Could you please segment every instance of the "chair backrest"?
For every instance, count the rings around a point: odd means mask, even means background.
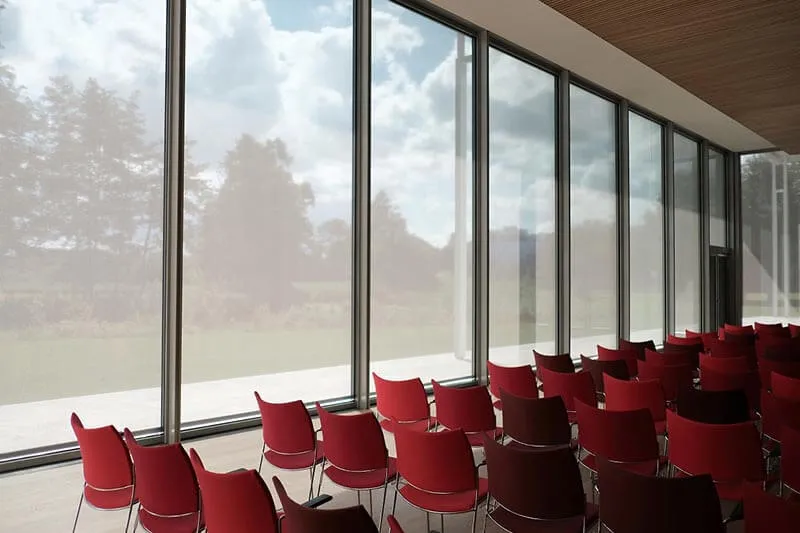
[[[714,357],[719,358],[730,358],[741,357],[746,358],[754,370],[757,364],[757,359],[755,343],[748,344],[725,340],[717,340],[710,348],[707,352]]]
[[[773,393],[777,397],[795,401],[800,401],[800,379],[794,378],[773,372],[770,379]]]
[[[754,335],[755,331],[752,325],[748,325],[742,326],[725,323],[723,327],[723,331],[727,334],[742,335],[742,336],[749,335]]]
[[[563,400],[560,396],[556,396],[536,399],[519,397],[502,390],[501,397],[503,404],[503,424],[504,434],[517,442],[534,447],[570,446],[571,438],[571,430],[565,405]]]
[[[404,533],[404,531],[397,521],[393,515],[389,515],[387,518],[387,522],[389,527],[389,533]]]
[[[207,533],[278,533],[277,516],[273,499],[261,476],[254,470],[244,470],[227,473],[217,473],[206,470],[196,451],[191,448],[190,457],[200,488]]]
[[[112,425],[94,428],[85,428],[77,414],[71,413],[71,424],[81,452],[84,480],[91,487],[102,490],[118,489],[132,486],[134,482],[134,473],[129,451],[117,429]]]
[[[800,527],[800,504],[782,498],[764,491],[759,483],[746,483],[743,488],[744,524],[746,533],[796,533]]]
[[[501,506],[515,514],[533,519],[554,520],[584,515],[586,501],[578,466],[573,454],[568,448],[544,449],[523,449],[504,446],[485,436],[484,441],[489,484],[489,493]]]
[[[677,414],[688,419],[708,424],[731,424],[749,421],[751,419],[748,398],[745,390],[731,390],[717,391],[699,390],[691,388],[680,389],[677,399]]]
[[[362,505],[332,509],[318,509],[306,507],[296,502],[289,497],[283,485],[277,477],[273,477],[272,480],[283,509],[282,530],[292,533],[377,533],[378,529],[373,522],[369,514]]]
[[[636,362],[638,359],[638,351],[627,349],[613,349],[597,345],[598,360],[603,361],[610,361],[623,360],[627,363],[629,377],[635,377],[637,372]]]
[[[748,372],[752,369],[746,357],[719,357],[705,354],[701,354],[699,361],[701,374],[704,369],[708,369],[719,372]]]
[[[488,361],[487,363],[490,391],[496,398],[500,398],[502,390],[509,392],[517,396],[532,398],[537,398],[539,394],[535,373],[530,365],[526,365],[511,367],[501,366]]]
[[[615,533],[673,533],[679,531],[683,533],[721,533],[725,531],[719,498],[711,476],[707,475],[670,478],[642,475],[629,471],[602,458],[597,459],[599,489],[602,496],[602,504],[600,508],[600,521]]]
[[[755,424],[751,422],[745,422],[734,424],[706,424],[687,419],[671,411],[667,411],[667,418],[669,437],[669,448],[668,452],[670,463],[688,474],[710,474],[717,483],[734,483],[744,481],[761,481],[764,477],[761,450],[761,438]]]
[[[354,414],[335,414],[325,410],[317,401],[316,408],[320,419],[323,435],[326,460],[331,464],[343,470],[355,472],[383,469],[387,467],[388,454],[382,430],[380,425],[372,410]]]
[[[765,324],[756,322],[754,325],[755,333],[761,338],[791,338],[791,333],[790,328],[780,323],[774,324]]]
[[[284,454],[297,454],[314,450],[316,445],[316,439],[312,421],[308,412],[303,402],[299,400],[282,403],[275,403],[264,401],[258,393],[254,391],[261,417],[263,439],[267,447],[277,453]]]
[[[374,380],[378,413],[388,419],[394,419],[401,423],[407,423],[416,422],[428,419],[430,415],[430,408],[423,384],[420,378],[404,380],[390,380],[380,377],[374,371],[372,375]]]
[[[770,390],[772,389],[772,372],[796,379],[800,379],[800,360],[794,361],[774,360],[766,356],[760,358],[758,368],[761,383],[763,388]]]
[[[756,352],[759,358],[767,357],[772,360],[781,361],[800,361],[800,338],[766,336],[759,338],[756,342]]]
[[[787,324],[791,334],[791,338],[800,337],[800,325],[791,324]]]
[[[574,400],[577,399],[585,403],[592,405],[596,405],[596,395],[594,381],[591,374],[585,371],[570,373],[553,372],[545,368],[539,370],[543,385],[545,397],[560,396],[564,402],[566,408],[568,412],[574,412]]]
[[[127,427],[124,431],[124,438],[133,459],[137,493],[141,505],[149,513],[162,516],[176,516],[199,512],[200,508],[199,489],[193,468],[188,455],[180,443],[144,447],[139,444]]]
[[[604,378],[604,388],[606,397],[605,408],[612,411],[627,411],[639,409],[648,409],[655,422],[664,421],[666,417],[666,402],[663,388],[659,379],[620,380],[606,374]]]
[[[704,349],[709,349],[714,342],[719,339],[719,334],[717,331],[711,332],[694,332],[687,329],[685,332],[685,336],[688,338],[700,338],[702,341]]]
[[[445,386],[435,381],[432,381],[436,406],[437,419],[441,425],[449,429],[461,429],[467,433],[475,433],[485,431],[493,431],[496,427],[496,418],[489,393],[487,388],[483,386],[475,386],[460,388]]]
[[[781,474],[783,483],[796,493],[800,493],[800,425],[784,424],[780,431],[781,453]]]
[[[638,359],[643,360],[645,359],[645,349],[655,350],[656,348],[654,340],[640,341],[631,341],[620,338],[618,341],[619,350],[627,350],[634,351],[636,354]]]
[[[416,488],[429,493],[458,493],[477,489],[477,476],[471,447],[465,433],[461,430],[447,430],[436,432],[422,432],[398,425],[394,426],[397,457],[397,470],[399,475]]]
[[[701,347],[702,345],[702,337],[688,336],[683,337],[675,335],[669,334],[666,339],[665,344],[684,346]]]
[[[658,352],[647,349],[645,353],[645,360],[651,363],[665,365],[694,365],[696,358],[690,351],[681,349],[670,351]]]
[[[538,352],[534,349],[534,360],[537,372],[541,369],[545,368],[555,372],[570,373],[575,373],[575,366],[570,354],[568,353],[549,355]]]
[[[699,353],[703,351],[705,348],[702,338],[685,339],[678,337],[670,336],[675,341],[681,340],[684,342],[680,342],[665,341],[662,350],[663,353],[679,351],[686,353],[694,367],[697,368],[699,364],[698,359]]]
[[[575,401],[579,430],[578,437],[581,447],[592,454],[617,462],[634,463],[650,461],[656,462],[659,458],[659,447],[653,420],[648,409],[641,409],[629,411],[612,411],[600,409]]]
[[[593,380],[596,392],[604,392],[603,374],[607,374],[620,379],[629,379],[630,375],[627,361],[623,360],[602,360],[594,359],[581,355],[581,361],[582,369],[589,372]]]
[[[760,394],[760,411],[763,435],[780,442],[782,429],[786,425],[800,428],[800,402],[793,401],[775,397],[774,395],[765,389],[761,389]]]

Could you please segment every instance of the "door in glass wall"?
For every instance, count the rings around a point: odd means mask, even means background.
[[[489,325],[490,359],[501,364],[525,364],[531,362],[531,347],[546,353],[554,353],[556,328],[555,303],[555,77],[496,49],[490,49],[489,90],[490,95],[489,124],[490,159],[489,192]]]
[[[576,356],[580,353],[595,354],[597,345],[617,347],[617,259],[618,253],[617,238],[616,119],[617,108],[614,103],[575,86],[570,87],[570,222],[571,352]]]
[[[663,181],[662,126],[635,113],[629,113],[629,154],[630,278],[630,341],[654,340],[658,343],[664,339],[664,258]]]
[[[186,169],[184,270],[182,419],[187,422],[257,410],[252,391],[259,390],[267,401],[314,400],[352,395],[351,366],[352,87],[352,6],[335,0],[250,2],[187,1]]]
[[[472,188],[473,184],[472,143],[472,38],[386,0],[372,2],[372,81],[371,242],[370,369],[387,378],[421,377],[425,381],[472,376]]]
[[[84,3],[8,0],[0,12],[0,352],[0,455],[76,440],[68,422],[74,410],[88,426],[113,424],[135,430],[160,427],[163,159],[166,8],[164,1],[121,0],[113,3]]]
[[[675,277],[674,281],[675,299],[675,331],[682,334],[687,329],[697,332],[701,326],[701,246],[699,148],[698,143],[676,132],[674,136],[674,205]]]
[[[728,188],[726,179],[725,160],[725,155],[717,150],[709,149],[708,159],[709,199],[709,211],[710,219],[709,223],[710,233],[710,244],[714,246],[727,247],[727,192]]]
[[[743,268],[743,323],[800,322],[800,205],[800,157],[792,157],[780,152],[741,156]]]

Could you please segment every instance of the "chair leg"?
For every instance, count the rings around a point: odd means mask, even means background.
[[[441,529],[439,533],[444,533],[445,528],[444,527],[444,514],[440,514],[440,527]],[[474,531],[474,524],[473,526],[473,533]]]
[[[264,456],[266,448],[266,444],[265,442],[262,446],[262,450],[258,467],[258,472],[260,475],[264,457]]]
[[[131,518],[133,509],[135,502],[133,499],[134,498],[132,495],[132,500],[129,506],[129,510],[126,522],[125,531],[125,533],[128,533]],[[134,492],[135,494],[135,490],[134,488]],[[138,514],[137,512],[137,516],[138,518]]]
[[[382,529],[386,499],[388,487],[388,481],[384,485],[382,502],[381,507],[380,517],[378,525],[378,532],[380,533]]]
[[[356,489],[357,496],[357,500],[359,505],[361,505],[361,491],[357,490]]]
[[[80,500],[77,509],[74,521],[73,529],[72,532],[75,533],[78,521],[79,516],[84,499],[85,489],[85,483],[84,486],[82,490]]]
[[[310,485],[309,489],[308,500],[312,499],[313,497],[314,478],[316,463],[309,469],[310,473]]]
[[[137,511],[134,518],[134,525],[131,533],[135,533],[137,531],[139,523],[139,516],[141,508],[141,504],[137,507]]]
[[[426,533],[431,533],[430,520],[430,513],[426,512]]]
[[[476,505],[473,513],[472,522],[472,527],[471,529],[472,533],[475,533],[476,531],[477,516],[478,510],[478,506]]]
[[[325,467],[325,459],[323,459],[320,465],[320,471],[317,495],[321,495],[321,488],[324,475]]]
[[[369,499],[370,517],[374,520],[373,504],[372,497],[372,490],[370,490],[368,491]]]
[[[399,488],[398,484],[395,484],[395,490],[393,499],[392,512],[393,516],[396,510],[397,497],[399,492]]]
[[[489,511],[489,506],[490,502],[489,497],[487,497],[486,502],[485,513],[484,518],[483,529],[483,533],[486,533],[487,523],[488,523]]]

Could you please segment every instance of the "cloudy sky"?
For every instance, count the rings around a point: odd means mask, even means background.
[[[192,158],[209,166],[203,177],[219,184],[222,177],[218,166],[239,135],[247,133],[261,139],[280,137],[288,144],[295,180],[311,182],[317,198],[312,217],[318,222],[334,217],[350,219],[352,168],[352,0],[187,0],[187,137],[193,141]],[[372,189],[386,189],[407,219],[409,230],[441,246],[455,229],[456,182],[456,74],[457,32],[383,0],[373,0],[373,136]],[[165,33],[165,0],[10,0],[0,19],[3,45],[0,61],[11,65],[32,96],[39,95],[51,75],[67,75],[79,86],[90,76],[125,95],[137,92],[153,139],[162,138]],[[534,231],[553,231],[554,194],[554,78],[500,52],[491,51],[491,226],[519,226]],[[573,155],[573,220],[602,220],[611,215],[597,198],[607,186],[609,165],[613,165],[613,149],[609,152],[609,110],[590,96],[572,104],[582,118],[573,127]],[[461,122],[470,139],[471,118],[468,112]],[[471,55],[471,41],[465,38],[464,54]],[[467,164],[463,179],[471,180],[471,167]],[[465,93],[469,99],[472,84],[468,80]]]

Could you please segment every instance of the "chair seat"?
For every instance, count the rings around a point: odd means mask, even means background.
[[[264,455],[265,459],[272,465],[280,469],[287,470],[301,470],[311,468],[314,464],[322,461],[324,457],[324,445],[323,441],[317,441],[316,457],[314,450],[309,451],[296,454],[285,454],[276,452],[273,450],[267,450]]]
[[[506,531],[525,533],[582,533],[584,529],[584,519],[587,531],[598,518],[599,510],[597,505],[587,502],[586,504],[584,516],[577,516],[563,519],[553,520],[534,519],[522,517],[499,506],[488,515]]]
[[[112,490],[98,490],[86,484],[84,492],[86,502],[97,509],[108,510],[113,510],[127,508],[131,505],[132,497],[135,504],[138,501],[134,493],[134,487],[128,487]]]
[[[484,433],[468,433],[467,438],[469,442],[472,447],[483,447],[483,437]],[[486,435],[495,440],[497,440],[503,436],[503,432],[502,428],[498,427],[493,430],[485,432]]]
[[[357,490],[366,490],[380,488],[384,485],[387,480],[390,481],[394,479],[396,475],[396,459],[393,457],[388,457],[388,473],[386,469],[380,469],[362,472],[353,472],[344,470],[332,465],[325,469],[325,473],[331,481],[337,485],[347,488]]]
[[[743,495],[744,483],[740,481],[728,482],[719,482],[715,480],[714,485],[721,500],[738,501],[743,501]],[[676,469],[673,477],[687,477],[690,475],[677,469]]]
[[[649,461],[641,462],[624,462],[620,463],[614,462],[615,465],[628,471],[643,475],[655,475],[657,472],[657,466],[654,459]],[[594,455],[589,454],[579,460],[588,469],[597,473],[596,458]],[[658,467],[665,463],[667,459],[664,457],[660,457]]]
[[[425,419],[413,422],[405,423],[401,422],[402,426],[413,430],[426,431],[434,428],[436,424],[436,417],[430,417],[429,419]],[[383,418],[380,422],[381,427],[386,431],[392,433],[393,431],[392,420]]]
[[[198,513],[193,513],[185,515],[169,517],[154,515],[142,508],[139,511],[139,523],[145,530],[151,533],[189,533],[197,531]],[[204,528],[203,516],[200,516],[200,529]]]
[[[512,440],[507,443],[506,446],[522,450],[544,450],[553,448],[557,448],[569,446],[569,448],[573,451],[577,449],[577,439],[572,439],[569,444],[564,443],[562,444],[543,444],[531,445],[516,441]]]
[[[475,509],[475,491],[471,490],[457,493],[445,494],[440,494],[430,493],[419,489],[411,485],[406,484],[399,489],[399,494],[409,503],[414,506],[426,511],[438,513],[459,513],[471,511]],[[485,499],[488,492],[488,478],[478,477],[478,504]]]

